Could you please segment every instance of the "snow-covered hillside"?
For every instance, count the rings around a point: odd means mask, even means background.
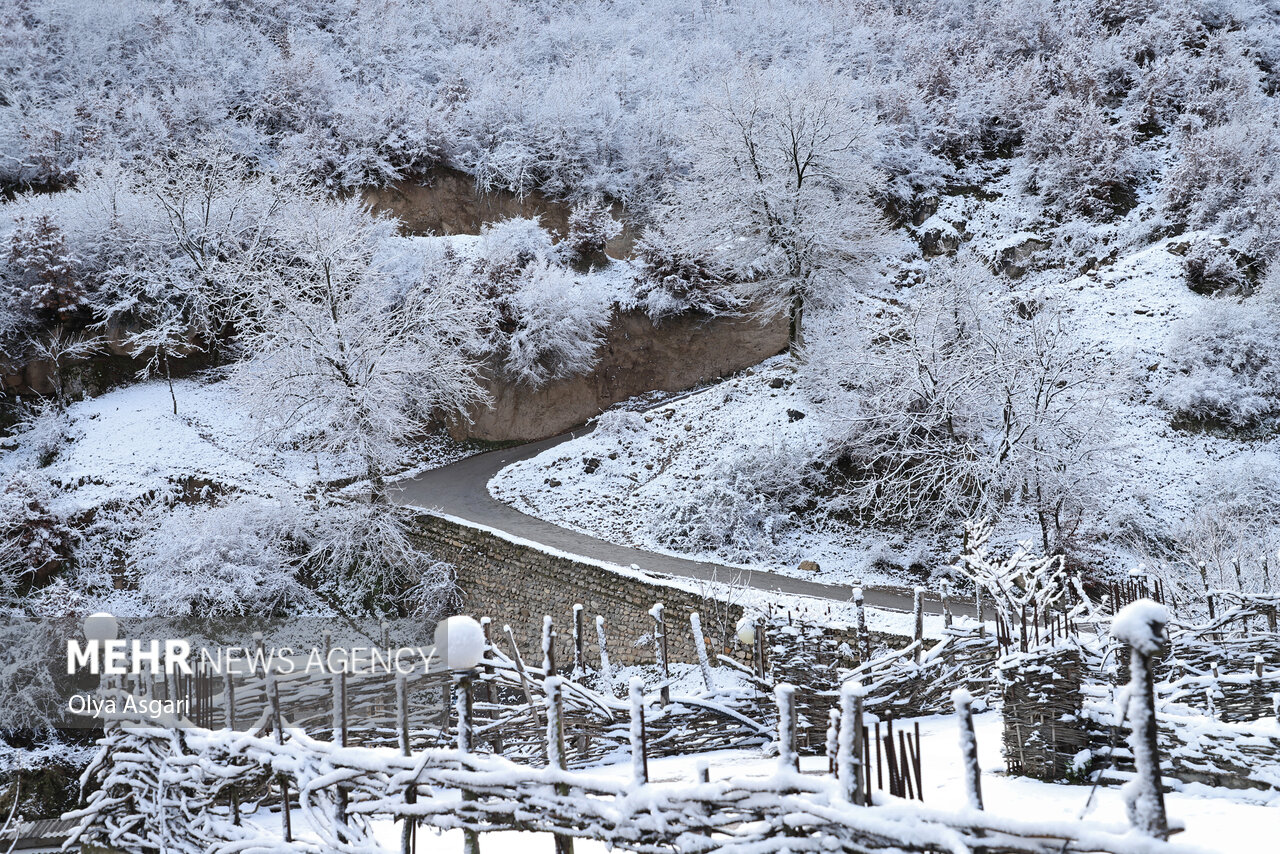
[[[880,284],[857,301],[858,309],[816,316],[814,354],[802,360],[786,355],[646,415],[617,410],[599,417],[595,431],[502,471],[489,485],[494,496],[529,513],[615,542],[810,577],[811,571],[797,568],[802,559],[817,561],[823,580],[910,582],[947,570],[959,553],[961,526],[924,519],[917,525],[858,524],[839,514],[823,512],[821,493],[802,482],[856,412],[829,397],[831,364],[849,324],[880,323],[922,297],[917,288],[898,290]],[[1191,232],[1141,245],[1073,276],[1060,229],[1041,228],[1031,270],[1018,279],[1001,276],[986,280],[978,300],[1054,305],[1058,324],[1077,352],[1096,360],[1100,406],[1094,440],[1102,469],[1091,478],[1076,539],[1079,561],[1096,573],[1123,572],[1141,565],[1188,591],[1201,585],[1194,558],[1152,545],[1182,537],[1192,550],[1210,504],[1273,490],[1280,475],[1280,441],[1268,432],[1242,434],[1180,426],[1169,404],[1171,390],[1190,370],[1180,351],[1197,317],[1222,305],[1225,298],[1197,294],[1189,287],[1185,258],[1189,246],[1216,241],[1215,235]],[[1040,530],[1025,508],[1005,515],[999,541],[1040,540]],[[1007,199],[967,210],[970,218],[1007,219],[1018,206]],[[1258,561],[1275,533],[1250,526],[1247,561]],[[1137,212],[1115,238],[1119,247],[1139,243],[1145,229]],[[1001,246],[987,235],[971,235],[973,250],[995,259]],[[911,260],[907,255],[889,269],[926,271],[939,261]]]

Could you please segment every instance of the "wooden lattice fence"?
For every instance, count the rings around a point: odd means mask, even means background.
[[[1089,739],[1081,718],[1082,702],[1083,662],[1080,649],[1073,645],[1048,646],[1033,649],[1026,653],[1013,653],[1001,659],[997,667],[997,676],[1002,692],[1004,725],[1003,730],[1004,755],[1008,772],[1046,780],[1059,780],[1082,774],[1085,769],[1076,767],[1076,757],[1089,747]]]
[[[1080,822],[1019,821],[972,809],[955,814],[880,795],[872,806],[865,794],[866,767],[850,739],[835,735],[830,775],[817,777],[798,773],[787,733],[789,709],[779,715],[779,738],[783,745],[775,775],[680,783],[650,783],[641,738],[632,740],[632,776],[620,779],[565,770],[559,761],[540,768],[462,749],[354,747],[314,739],[297,729],[268,729],[265,719],[246,733],[171,726],[110,726],[102,750],[85,774],[100,783],[86,807],[73,816],[81,822],[70,843],[152,854],[227,854],[250,851],[308,854],[379,851],[371,821],[380,818],[404,822],[406,841],[417,824],[477,834],[501,829],[555,833],[566,851],[572,838],[592,839],[644,854],[688,853],[769,854],[776,852],[961,852],[981,850],[995,854],[1176,854],[1184,849],[1159,839],[1133,836],[1128,829]],[[259,820],[244,820],[245,811],[266,809],[282,800],[296,808],[282,812],[283,834]],[[560,743],[554,703],[548,705],[548,754],[557,755]],[[858,719],[845,702],[841,729]]]

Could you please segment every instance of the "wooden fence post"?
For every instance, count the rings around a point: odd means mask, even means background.
[[[921,585],[914,588],[913,606],[914,620],[914,640],[921,643],[916,649],[914,655],[914,659],[916,663],[920,663],[923,646],[923,623],[924,589]]]
[[[457,748],[460,754],[470,754],[474,748],[472,694],[474,675],[473,670],[455,672],[457,684],[456,714],[457,718]],[[473,830],[464,828],[464,854],[480,854],[479,834]],[[463,801],[471,801],[475,799],[475,794],[464,790],[461,795]]]
[[[649,611],[655,622],[654,641],[656,662],[660,671],[663,681],[660,691],[660,698],[663,706],[670,705],[670,691],[669,682],[670,676],[667,653],[667,643],[665,627],[665,609],[663,603],[656,603]]]
[[[825,751],[828,762],[828,774],[833,777],[837,776],[840,718],[840,712],[838,708],[833,706],[828,713],[828,725],[826,733]]]
[[[856,615],[856,636],[858,647],[859,664],[865,664],[871,658],[871,643],[866,621],[866,615],[863,589],[860,584],[853,589],[853,599]]]
[[[611,687],[614,677],[607,649],[607,640],[605,628],[605,621],[603,615],[597,615],[595,622],[600,655],[601,671],[601,676],[604,685]]]
[[[264,672],[265,688],[270,709],[274,738],[277,745],[283,745],[283,722],[278,689],[274,676],[268,672]],[[282,826],[285,842],[292,842],[290,806],[287,777],[281,772],[276,778],[281,791]]]
[[[580,681],[585,675],[584,645],[583,630],[583,605],[576,603],[573,607],[573,621],[572,626],[574,654],[571,676],[575,681]]]
[[[945,578],[940,580],[939,586],[940,590],[941,608],[943,616],[944,626],[951,627],[953,623],[953,619],[949,603],[949,582]]]
[[[542,667],[545,678],[555,674],[554,639],[552,616],[546,615],[543,620],[542,643],[543,658]]]
[[[565,749],[563,715],[563,690],[561,677],[549,676],[544,683],[547,703],[547,742],[548,764],[550,768],[563,770],[567,768]],[[556,854],[573,854],[573,837],[561,834],[554,834]],[[556,783],[555,788],[557,795],[564,796],[569,794],[568,784]]]
[[[765,680],[767,668],[766,656],[765,621],[763,617],[757,617],[755,627],[755,648],[754,652],[757,668],[757,675],[760,680]]]
[[[410,729],[408,707],[408,681],[406,673],[396,673],[396,722],[400,749],[403,756],[407,757],[411,755]],[[402,828],[401,843],[402,854],[412,854],[414,846],[416,823],[412,817],[406,817]],[[404,797],[407,804],[416,803],[416,785],[410,784],[406,789]]]
[[[334,742],[341,747],[347,747],[347,698],[345,670],[339,669],[332,674],[332,721]],[[348,791],[341,783],[336,786],[335,803],[335,817],[336,831],[342,840],[348,837],[341,828],[345,827],[347,815]]]
[[[699,615],[697,612],[691,612],[690,617],[691,629],[698,659],[705,687],[709,693],[714,693],[715,689],[714,679]]]
[[[775,688],[775,696],[779,713],[778,728],[779,745],[778,766],[780,772],[799,772],[799,758],[796,747],[796,731],[797,715],[795,703],[795,687],[787,683],[779,683]]]
[[[836,762],[838,779],[842,796],[849,803],[861,805],[866,803],[864,782],[866,778],[863,751],[863,686],[857,682],[847,682],[841,686],[840,703],[841,722],[839,730]]]
[[[1152,660],[1162,645],[1169,614],[1165,608],[1149,600],[1138,600],[1125,607],[1115,618],[1112,625],[1112,637],[1130,646],[1130,680],[1128,688],[1128,717],[1131,727],[1129,742],[1134,758],[1136,777],[1126,788],[1126,804],[1131,825],[1142,834],[1161,839],[1167,839],[1169,830],[1160,774],[1154,687],[1154,675],[1151,669]]]
[[[644,709],[643,680],[638,676],[632,676],[629,682],[630,716],[630,727],[629,731],[632,763],[632,776],[635,785],[642,785],[648,782],[648,773]]]
[[[976,810],[984,810],[981,788],[981,776],[972,711],[972,695],[963,688],[958,688],[951,694],[960,729],[962,760],[964,764],[966,793],[970,807]]]
[[[228,732],[235,732],[235,698],[234,683],[230,669],[229,663],[222,664],[223,696],[225,711],[225,721]],[[230,796],[234,826],[240,826],[240,814],[239,793],[233,789]],[[155,690],[153,682],[150,690]]]

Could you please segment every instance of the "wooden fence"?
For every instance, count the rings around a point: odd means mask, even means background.
[[[479,851],[479,834],[499,829],[555,833],[558,851],[571,851],[573,838],[592,839],[644,854],[770,854],[774,852],[990,852],[994,854],[1044,854],[1068,852],[1176,854],[1181,848],[1159,839],[1134,837],[1127,829],[1080,822],[1030,822],[993,816],[978,805],[953,813],[883,795],[868,794],[868,766],[853,734],[861,727],[861,692],[845,689],[826,776],[799,774],[789,685],[778,688],[778,765],[774,775],[662,784],[649,782],[641,711],[631,723],[631,774],[622,780],[564,768],[563,685],[555,678],[548,683],[546,767],[536,767],[470,751],[463,732],[457,748],[413,750],[405,737],[399,748],[343,746],[339,740],[322,741],[263,717],[247,732],[166,726],[110,726],[101,753],[86,773],[101,784],[76,816],[81,822],[71,842],[128,851],[184,854],[377,852],[371,819],[402,821],[404,850],[411,850],[414,826],[464,830],[468,850]],[[281,811],[281,832],[246,814],[274,802],[297,807]]]

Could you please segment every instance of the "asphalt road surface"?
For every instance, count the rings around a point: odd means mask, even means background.
[[[570,554],[627,567],[634,565],[645,572],[681,578],[741,584],[756,590],[813,597],[818,599],[848,602],[852,597],[852,588],[758,570],[752,571],[708,562],[696,561],[607,542],[526,514],[493,498],[488,491],[487,482],[505,467],[591,431],[587,426],[552,438],[513,447],[482,453],[399,482],[392,493],[400,504],[438,511]],[[900,588],[864,587],[864,595],[867,606],[903,611],[912,610],[912,592]],[[940,613],[940,602],[927,596],[926,609],[932,613]],[[971,615],[971,609],[953,602],[952,613]]]

